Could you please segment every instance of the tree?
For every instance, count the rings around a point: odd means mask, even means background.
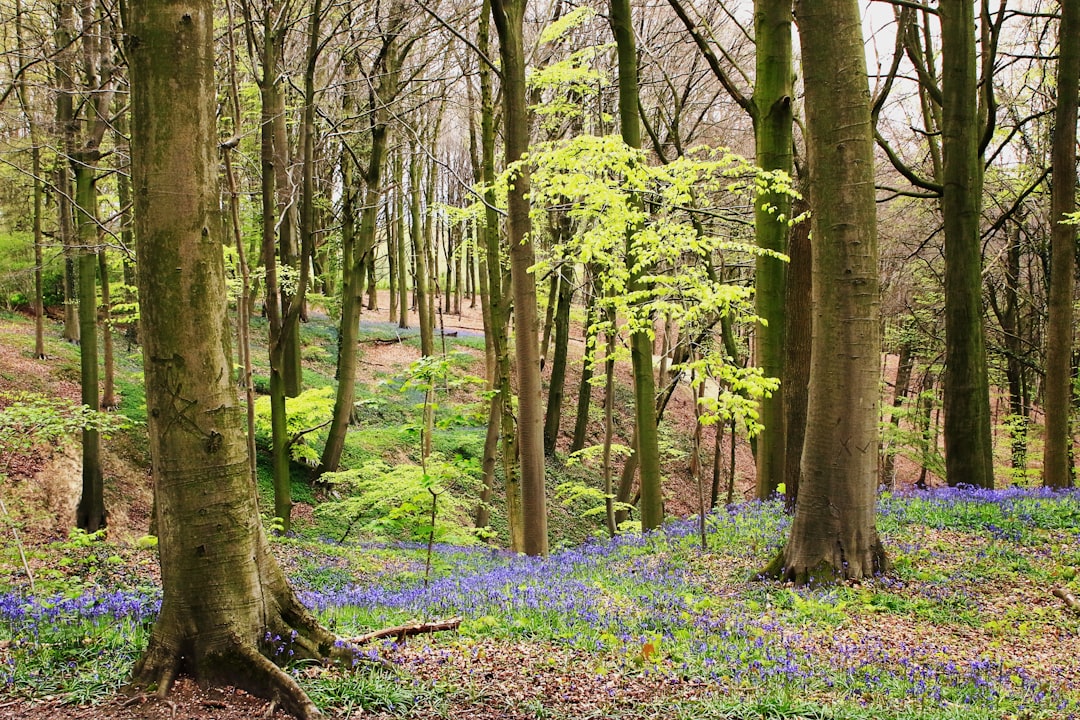
[[[655,383],[652,358],[653,351],[651,313],[645,318],[640,318],[630,333],[631,359],[633,367],[636,445],[634,449],[640,470],[641,514],[642,530],[657,529],[662,522],[664,513],[661,483],[655,398]],[[637,52],[629,0],[610,0],[610,20],[617,47],[620,127],[623,141],[632,148],[641,149],[641,135],[639,118]],[[627,234],[627,268],[629,272],[628,290],[632,293],[640,292],[643,288],[642,278],[648,271],[630,247],[632,231]]]
[[[980,136],[972,129],[978,126],[974,4],[968,0],[942,0],[940,4],[942,39],[942,208],[945,242],[945,289],[946,371],[944,383],[944,430],[947,480],[950,485],[964,483],[986,488],[994,487],[990,405],[982,299],[980,225],[982,178]]]
[[[1059,33],[1059,54],[1057,98],[1052,156],[1051,246],[1051,269],[1046,369],[1046,437],[1044,449],[1044,484],[1049,487],[1065,488],[1072,485],[1070,415],[1073,395],[1071,369],[1073,342],[1073,279],[1077,238],[1076,227],[1063,221],[1074,210],[1077,180],[1076,147],[1078,87],[1080,71],[1080,4],[1062,0]]]
[[[887,561],[874,525],[879,433],[880,358],[879,292],[872,126],[858,0],[797,0],[795,7],[802,49],[806,94],[806,123],[812,215],[813,317],[809,404],[798,502],[788,543],[764,573],[803,584],[867,577],[886,568]]]
[[[767,376],[783,379],[782,392],[770,394],[761,400],[762,431],[756,438],[755,455],[758,499],[766,499],[787,481],[790,497],[795,488],[785,466],[801,453],[802,411],[806,398],[796,378],[806,366],[797,352],[803,344],[786,342],[788,318],[800,311],[805,294],[793,297],[787,292],[788,264],[773,254],[761,254],[755,261],[755,289],[756,311],[762,322],[754,331],[755,357]],[[694,22],[681,0],[668,0],[730,98],[749,115],[753,126],[756,162],[762,169],[783,171],[791,176],[794,169],[792,36],[792,0],[754,0],[755,71],[753,93],[749,98],[737,85],[714,52],[701,28]],[[759,247],[778,253],[788,253],[791,198],[781,193],[767,193],[755,202],[755,237]],[[808,267],[792,262],[794,280],[801,291],[810,285]],[[724,59],[731,63],[731,53],[723,52]],[[789,433],[795,444],[788,450]],[[735,72],[746,77],[737,66]]]
[[[547,517],[543,444],[543,405],[541,395],[540,366],[535,279],[530,269],[535,263],[528,198],[529,186],[528,170],[522,167],[513,179],[508,197],[507,215],[515,331],[515,348],[518,378],[518,439],[521,476],[522,508],[524,521],[523,551],[531,555],[546,555],[548,551]],[[527,115],[523,21],[527,0],[492,0],[492,12],[498,35],[502,65],[502,82],[505,155],[507,166],[517,162],[529,148],[529,127]]]
[[[186,672],[205,684],[230,683],[277,702],[299,718],[315,718],[319,711],[293,679],[265,656],[267,636],[293,637],[292,648],[298,656],[322,657],[332,653],[337,638],[321,627],[297,599],[271,552],[258,515],[256,492],[249,475],[243,415],[232,380],[219,210],[215,118],[213,3],[207,1],[144,0],[131,5],[127,50],[131,65],[133,176],[138,247],[138,276],[144,347],[144,370],[158,525],[163,601],[147,650],[133,668],[133,682],[165,696],[179,673]]]

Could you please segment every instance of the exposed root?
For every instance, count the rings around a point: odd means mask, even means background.
[[[132,672],[131,689],[136,691],[140,689],[148,690],[152,688],[155,696],[160,699],[164,699],[171,689],[179,673],[182,662],[182,655],[152,637],[150,645],[142,657],[135,666]]]
[[[238,686],[260,697],[266,698],[277,703],[286,711],[300,720],[311,720],[321,717],[321,713],[292,676],[284,671],[253,647],[240,643],[234,650],[235,657],[228,660],[221,658],[227,663],[232,662]]]
[[[891,570],[891,564],[881,544],[877,543],[869,550],[869,562],[852,565],[846,561],[842,548],[832,561],[823,559],[813,565],[788,564],[786,550],[782,549],[764,569],[752,575],[750,580],[776,580],[790,583],[799,587],[817,587],[848,582],[857,582]]]

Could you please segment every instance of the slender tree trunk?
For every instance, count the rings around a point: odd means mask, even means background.
[[[535,262],[529,213],[529,173],[524,166],[517,174],[508,194],[507,215],[515,324],[515,345],[518,379],[518,439],[521,474],[522,506],[524,521],[524,552],[531,555],[547,555],[548,537],[542,425],[543,421],[535,282],[531,269]],[[505,160],[508,165],[515,163],[527,152],[529,141],[525,80],[525,61],[523,28],[526,0],[492,0],[493,15],[500,41],[500,57],[502,61],[502,78]]]
[[[544,433],[544,445],[545,455],[552,456],[558,440],[566,375],[567,355],[570,333],[570,308],[572,299],[574,278],[572,265],[564,264],[560,269],[559,292],[557,298],[558,305],[555,317],[555,345],[548,394],[548,401],[545,418]]]
[[[994,488],[993,455],[985,333],[982,306],[980,211],[982,175],[978,127],[974,5],[970,0],[942,0],[939,4],[942,34],[942,99],[943,195],[941,204],[944,221],[945,251],[945,323],[946,337],[944,391],[946,478],[950,485],[967,484],[985,488]]]
[[[56,122],[62,137],[62,147],[68,161],[75,155],[75,136],[78,129],[74,108],[74,87],[75,21],[73,0],[61,0],[57,3],[58,15],[55,37],[57,97]],[[69,163],[61,160],[57,164],[58,230],[64,250],[64,339],[74,343],[79,341],[80,321],[78,311],[78,292],[76,286],[76,274],[75,259],[78,253],[72,210],[74,194]]]
[[[756,162],[764,170],[779,170],[791,175],[793,166],[792,103],[794,74],[792,67],[792,0],[756,0],[754,17],[756,57],[755,85],[753,98]],[[766,322],[757,326],[754,333],[756,361],[766,376],[785,379],[786,310],[785,295],[787,264],[769,255],[756,258],[755,293],[756,313]],[[784,390],[762,399],[760,421],[765,428],[757,437],[756,469],[758,499],[764,499],[775,493],[780,483],[785,482],[786,440]],[[788,247],[788,220],[791,215],[791,199],[783,193],[766,193],[757,198],[755,204],[755,236],[758,247],[786,254]]]
[[[410,189],[411,235],[414,259],[416,264],[416,274],[414,286],[420,331],[422,357],[434,356],[434,346],[433,323],[429,297],[430,293],[428,259],[422,215],[422,185],[420,155],[419,149],[414,147],[411,154],[409,171],[410,179]]]
[[[1052,155],[1051,242],[1052,249],[1046,377],[1046,439],[1044,447],[1044,484],[1049,487],[1062,488],[1073,485],[1074,470],[1070,452],[1072,445],[1070,418],[1073,397],[1070,361],[1074,333],[1072,311],[1077,226],[1062,223],[1064,216],[1074,211],[1077,180],[1076,159],[1076,143],[1078,76],[1080,72],[1080,6],[1072,0],[1061,0],[1061,22],[1059,32],[1060,49],[1057,88],[1057,104]]]
[[[277,85],[278,45],[279,41],[272,23],[267,19],[264,24],[261,90],[261,142],[262,260],[265,271],[265,304],[269,330],[269,393],[271,409],[271,437],[275,516],[280,519],[282,532],[288,532],[291,524],[291,473],[287,446],[285,362],[286,335],[291,327],[285,320],[289,313],[278,279],[277,235],[278,201],[276,165],[282,161],[275,149],[275,116],[279,107],[277,96],[280,90]]]
[[[613,313],[609,312],[606,335],[604,408],[604,436],[602,462],[603,484],[605,503],[605,520],[609,536],[614,537],[621,522],[625,520],[626,512],[620,509],[616,510],[615,502],[625,503],[629,497],[629,491],[615,495],[612,479],[611,448],[613,440],[614,426],[614,379],[616,340]],[[625,463],[629,465],[633,458],[633,454]],[[631,448],[636,444],[632,441]]]
[[[117,405],[115,394],[114,369],[114,355],[112,327],[110,282],[108,275],[108,265],[105,248],[102,244],[98,251],[98,272],[100,283],[103,357],[102,355],[103,377],[101,400],[101,408],[113,410]]]
[[[278,249],[277,256],[281,266],[290,268],[294,273],[299,270],[299,254],[296,245],[297,226],[292,183],[290,179],[290,150],[287,131],[285,94],[277,76],[268,79],[272,86],[273,115],[271,119],[271,132],[273,143],[276,201],[276,210]],[[280,336],[282,344],[280,369],[286,398],[300,395],[302,384],[301,344],[299,334],[300,315],[287,311],[300,293],[299,287],[289,291],[286,286],[279,285],[282,331]],[[282,51],[279,46],[277,59],[280,63]],[[272,67],[277,68],[277,62]]]
[[[32,138],[33,145],[32,152],[32,171],[34,179],[34,207],[33,225],[35,269],[34,275],[35,281],[35,298],[34,302],[35,320],[35,357],[42,360],[46,357],[44,345],[44,318],[45,312],[43,300],[43,248],[42,215],[43,190],[41,178],[40,148]]]
[[[890,421],[894,429],[899,427],[900,417],[897,411],[902,407],[908,396],[914,361],[913,345],[908,339],[900,344],[897,371],[892,404],[894,411]],[[881,483],[889,492],[894,489],[896,476],[895,465],[895,449],[886,449],[881,476]]]
[[[28,93],[26,74],[22,73],[17,83],[17,94],[31,144],[31,173],[33,184],[33,204],[32,229],[34,241],[34,276],[35,356],[39,359],[45,359],[44,340],[43,271],[43,257],[42,208],[44,191],[41,176],[41,156],[36,122]],[[15,0],[15,19],[16,48],[19,58],[24,57],[25,49],[23,33],[23,16],[24,10],[21,0]]]
[[[344,276],[337,366],[338,372],[334,411],[320,463],[320,472],[334,472],[338,470],[350,419],[354,411],[358,331],[363,277],[368,267],[367,259],[374,251],[382,190],[382,179],[387,149],[387,136],[390,114],[388,106],[397,93],[399,53],[396,42],[396,34],[400,27],[400,13],[394,13],[390,28],[385,32],[379,83],[370,96],[368,111],[371,119],[371,146],[364,178],[366,187],[357,239],[352,237],[355,190],[352,186],[352,156],[346,150],[342,154],[342,173],[346,183],[343,201],[343,254],[348,263],[342,267]]]
[[[653,366],[653,342],[647,330],[640,328],[631,332],[630,345],[634,380],[636,437],[635,456],[640,469],[641,511],[642,530],[658,529],[663,519],[664,507],[661,484]],[[622,137],[625,143],[634,148],[641,148],[640,123],[638,115],[638,84],[637,53],[629,0],[610,0],[610,20],[617,47],[619,78],[619,112]],[[638,260],[633,248],[633,231],[627,236],[627,268],[630,273],[628,289],[631,293],[643,290],[641,278],[646,269],[638,266]],[[645,307],[638,312],[649,312]]]
[[[595,291],[591,282],[586,285],[587,296],[586,301],[587,308],[584,332],[585,336],[586,354],[582,362],[581,379],[579,385],[573,438],[570,453],[578,451],[584,448],[588,426],[590,404],[591,404],[593,368],[595,358],[590,357],[595,350],[598,333],[593,327],[596,319],[596,308]]]
[[[879,441],[880,351],[878,264],[872,128],[858,0],[797,0],[795,8],[799,23],[806,91],[806,126],[813,219],[813,338],[808,415],[798,504],[787,545],[765,573],[803,584],[867,577],[886,569],[887,561],[874,525]]]
[[[82,403],[94,411],[99,409],[99,381],[97,319],[97,238],[96,215],[97,198],[93,166],[88,164],[97,160],[97,153],[83,153],[73,158],[76,180],[76,205],[78,210],[79,262],[79,312]],[[77,509],[76,523],[78,527],[90,533],[105,527],[107,515],[103,498],[104,484],[100,456],[100,439],[97,430],[84,429],[82,433],[82,493]]]
[[[397,245],[398,297],[398,327],[402,329],[408,329],[408,314],[409,310],[408,293],[408,276],[409,272],[408,251],[409,244],[406,240],[405,231],[404,188],[404,172],[402,154],[400,150],[395,154],[394,169],[394,184],[397,189],[395,193],[395,214],[396,218],[395,233],[398,239]]]

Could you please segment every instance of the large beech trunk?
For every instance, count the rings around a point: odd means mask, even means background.
[[[886,569],[886,559],[875,528],[875,493],[877,484],[880,359],[878,266],[872,132],[859,12],[857,0],[801,0],[796,3],[806,81],[806,119],[813,235],[813,330],[807,419],[798,501],[788,543],[765,573],[802,584],[861,578]]]
[[[218,196],[213,59],[213,5],[207,0],[145,0],[132,5],[128,45],[133,103],[132,162],[138,237],[138,278],[143,328],[145,381],[157,509],[163,604],[146,652],[133,668],[133,682],[166,694],[179,673],[190,673],[202,684],[230,683],[277,702],[299,718],[314,718],[320,713],[294,680],[267,657],[272,648],[266,637],[294,638],[291,647],[296,656],[320,657],[334,653],[335,636],[321,628],[297,600],[272,554],[259,519],[255,489],[250,480],[244,432],[244,412],[232,383]]]

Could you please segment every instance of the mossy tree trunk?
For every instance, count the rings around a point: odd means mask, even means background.
[[[520,475],[518,471],[516,420],[513,410],[512,374],[508,329],[513,278],[504,266],[500,244],[500,220],[495,205],[496,130],[492,68],[482,61],[479,70],[481,97],[481,173],[484,186],[485,214],[482,228],[484,276],[487,290],[485,297],[490,324],[486,329],[492,344],[493,366],[493,387],[498,393],[491,401],[485,447],[485,460],[495,455],[494,441],[500,442],[503,468],[503,484],[511,551],[524,551],[524,522]],[[489,56],[492,0],[483,0],[478,27],[478,47]],[[485,470],[485,481],[494,484],[494,461],[489,470]]]
[[[81,386],[81,403],[93,410],[100,410],[97,318],[97,274],[98,270],[96,212],[97,198],[93,166],[87,164],[98,157],[97,153],[81,153],[75,160],[77,223],[80,250],[78,268]],[[104,501],[104,481],[100,456],[100,437],[96,430],[85,428],[82,432],[82,490],[76,513],[76,526],[88,532],[94,532],[106,526],[106,511]]]
[[[943,391],[946,476],[949,485],[968,484],[984,488],[994,488],[991,417],[982,294],[982,266],[980,234],[982,175],[979,128],[974,6],[970,0],[940,0],[939,9],[941,20],[943,193],[941,203],[944,224],[945,264],[945,370]]]
[[[554,345],[544,429],[544,447],[545,455],[550,456],[554,453],[559,435],[566,376],[567,359],[570,331],[570,312],[573,295],[574,269],[570,263],[564,263],[559,270],[559,288],[556,299],[557,305],[554,320]],[[564,231],[569,235],[569,218],[560,218],[560,225],[565,225]]]
[[[792,115],[794,74],[792,67],[791,0],[755,0],[756,71],[753,98],[756,163],[765,170],[779,170],[791,175],[793,164]],[[787,264],[770,255],[756,258],[755,283],[755,311],[766,323],[755,328],[754,338],[756,362],[768,377],[784,378],[785,364],[785,293]],[[784,390],[762,399],[760,420],[764,427],[756,440],[757,497],[762,500],[773,494],[785,479],[786,439]],[[755,204],[755,238],[759,247],[781,253],[787,252],[791,198],[783,193],[768,193],[757,197]]]
[[[1049,487],[1063,488],[1072,485],[1075,473],[1072,466],[1070,420],[1073,396],[1071,370],[1071,359],[1074,335],[1072,308],[1077,227],[1063,223],[1064,215],[1075,211],[1075,193],[1077,184],[1076,143],[1078,76],[1080,72],[1080,4],[1072,0],[1061,0],[1061,21],[1059,31],[1059,58],[1055,128],[1052,153],[1051,244],[1051,269],[1046,384],[1046,440],[1044,448],[1044,484]]]
[[[630,345],[634,381],[635,431],[636,437],[635,454],[640,472],[641,520],[643,530],[656,529],[663,521],[664,507],[661,483],[653,360],[653,342],[647,309],[640,308],[631,330]],[[619,113],[622,138],[628,146],[641,148],[641,135],[638,111],[638,76],[636,43],[629,0],[610,0],[610,21],[617,48],[619,87]],[[627,237],[627,268],[630,274],[627,291],[633,293],[643,290],[641,278],[646,272],[646,268],[640,267],[633,246],[633,230]]]
[[[243,415],[232,380],[217,175],[215,110],[213,5],[205,0],[145,0],[132,4],[128,39],[133,107],[133,181],[139,242],[138,275],[144,339],[144,368],[157,509],[163,602],[146,651],[133,669],[132,681],[164,696],[180,673],[189,673],[202,684],[232,684],[275,702],[299,718],[315,718],[319,712],[294,679],[265,656],[272,648],[266,637],[292,638],[294,656],[323,657],[332,653],[336,639],[299,603],[271,553],[259,519],[256,494],[249,477]]]
[[[343,266],[344,277],[337,368],[337,387],[333,415],[320,463],[320,472],[334,472],[338,469],[355,400],[358,326],[364,273],[369,268],[366,260],[374,251],[386,155],[390,105],[397,93],[398,68],[403,57],[397,39],[403,19],[399,8],[395,6],[387,28],[383,35],[382,48],[369,75],[379,78],[369,93],[368,112],[371,142],[367,167],[364,172],[365,192],[357,237],[342,238],[350,264]],[[351,232],[355,188],[346,186],[342,212],[348,215],[342,226]],[[351,153],[345,152],[342,159],[343,173],[351,181]]]
[[[806,122],[813,218],[813,330],[809,402],[798,504],[787,545],[764,572],[800,584],[867,577],[886,568],[886,559],[875,528],[875,497],[878,472],[880,349],[878,266],[872,126],[858,0],[798,0],[795,5],[802,47],[806,94]]]

